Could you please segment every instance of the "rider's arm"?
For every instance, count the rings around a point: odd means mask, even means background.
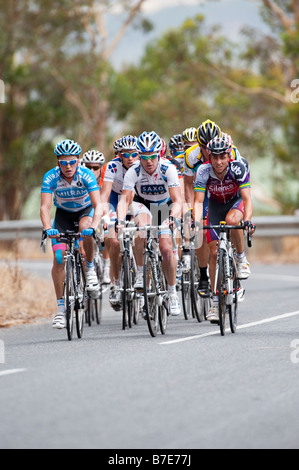
[[[47,230],[52,228],[50,212],[52,204],[52,194],[50,193],[43,193],[42,192],[41,197],[40,216],[44,229]]]
[[[193,174],[192,176],[189,176],[185,174],[184,176],[185,194],[185,200],[188,206],[188,208],[193,207],[194,201],[194,192],[193,188],[194,180]]]
[[[193,211],[193,215],[195,222],[199,223],[200,225],[202,222],[203,208],[203,204],[205,197],[205,192],[195,192],[195,197]]]
[[[102,206],[103,210],[103,215],[105,215],[109,213],[109,202],[113,184],[113,182],[109,181],[104,181],[100,191],[101,197]]]
[[[169,194],[172,202],[172,206],[171,213],[170,215],[177,219],[180,219],[181,215],[183,199],[182,198],[181,187],[179,186],[180,187],[175,187],[169,188]]]
[[[90,198],[92,205],[94,209],[94,213],[92,221],[90,228],[97,229],[98,226],[100,222],[102,215],[102,207],[100,194],[99,190],[97,190],[89,193]]]
[[[128,207],[132,204],[134,198],[135,192],[130,190],[123,190],[118,204],[117,207],[117,219],[120,221],[124,221],[126,217],[128,211]]]

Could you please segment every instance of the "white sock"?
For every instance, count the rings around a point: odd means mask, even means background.
[[[168,289],[168,293],[171,294],[176,294],[176,285],[170,286],[169,284]]]

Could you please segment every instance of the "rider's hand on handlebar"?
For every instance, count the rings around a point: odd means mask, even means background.
[[[87,229],[83,229],[81,233],[82,237],[94,236],[93,235],[95,234],[95,230],[93,228],[89,228]]]
[[[244,220],[244,225],[247,232],[248,232],[250,228],[250,232],[252,236],[253,235],[255,231],[256,227],[257,226],[250,221],[251,220],[246,220],[245,222]]]
[[[116,220],[115,226],[115,230],[117,233],[125,228],[125,221],[123,220],[118,220],[117,222]]]
[[[46,230],[47,237],[52,238],[57,238],[55,237],[59,236],[59,231],[56,229],[52,229],[54,228]]]
[[[110,218],[108,214],[107,214],[103,216],[101,220],[101,223],[105,231],[106,230],[107,230],[109,226],[110,222]]]

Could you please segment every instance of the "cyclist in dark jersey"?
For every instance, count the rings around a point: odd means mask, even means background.
[[[224,133],[221,137],[216,137],[208,143],[207,148],[210,153],[210,162],[204,163],[198,168],[194,185],[195,198],[194,211],[195,220],[201,223],[202,215],[202,207],[207,189],[209,197],[208,210],[208,225],[218,224],[224,220],[231,225],[236,225],[243,221],[250,221],[253,213],[248,166],[244,161],[230,161],[230,155],[232,143],[231,137]],[[232,232],[232,240],[236,249],[238,262],[238,277],[245,280],[250,274],[250,267],[245,255],[244,248],[244,241],[243,232],[236,230]],[[208,230],[207,237],[211,254],[209,264],[209,268],[212,290],[214,293],[214,284],[217,253],[217,243],[219,235],[217,230]],[[208,320],[217,320],[219,317],[218,306],[218,298],[213,298],[212,305],[207,317]]]

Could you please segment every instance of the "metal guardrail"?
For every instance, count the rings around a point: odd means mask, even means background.
[[[19,220],[15,221],[0,221],[0,241],[12,241],[18,239],[40,239],[42,231],[42,225],[40,220]]]
[[[254,217],[253,221],[257,226],[255,237],[260,238],[271,237],[269,238],[288,236],[299,236],[299,215],[297,216],[266,216]],[[42,225],[40,220],[22,220],[18,221],[0,221],[0,241],[12,241],[18,239],[40,239],[42,230]]]

